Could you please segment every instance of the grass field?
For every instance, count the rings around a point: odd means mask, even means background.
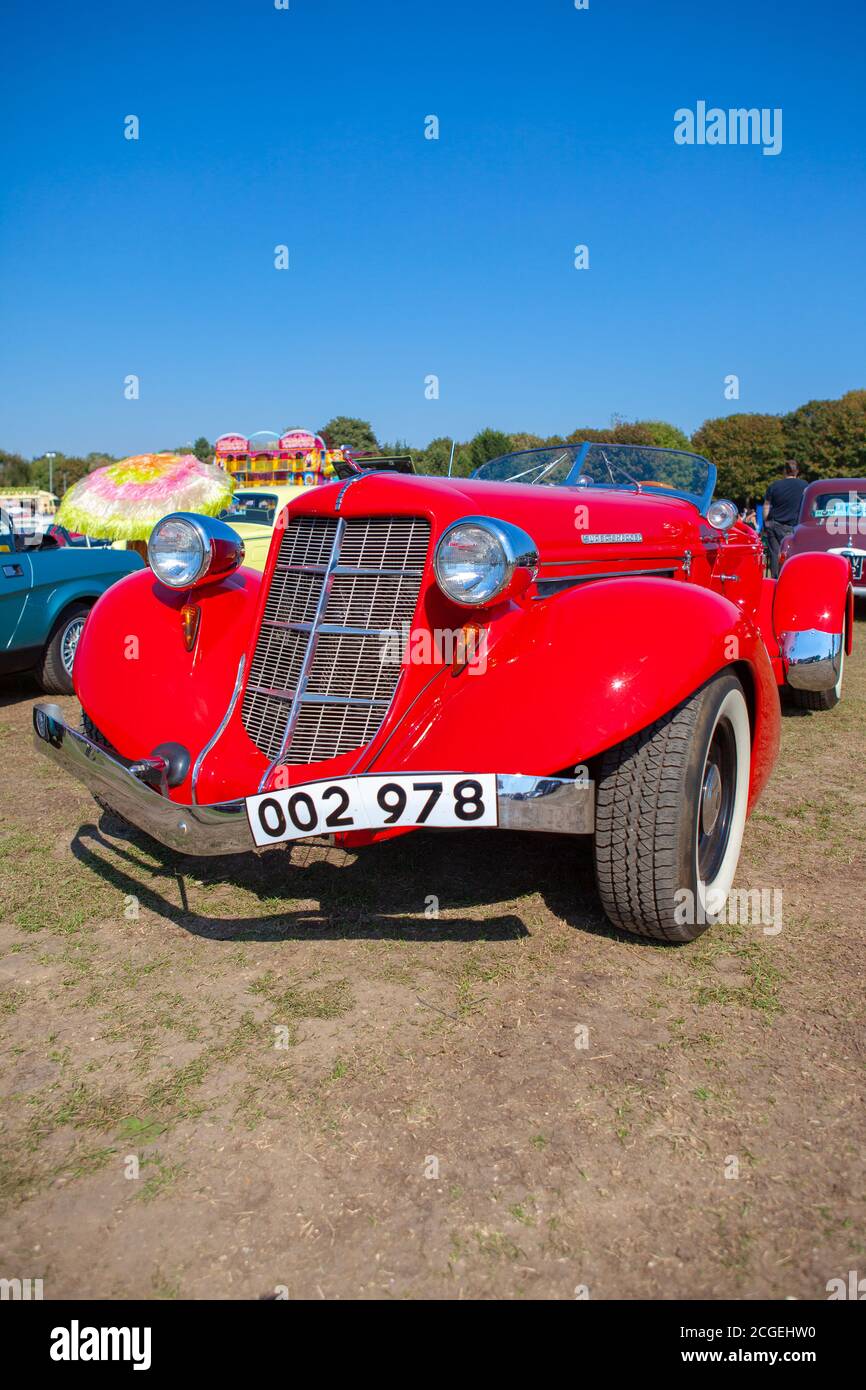
[[[828,1278],[866,1271],[866,1144],[864,1140],[864,906],[866,902],[866,625],[861,616],[843,704],[833,713],[785,717],[780,765],[747,830],[738,885],[781,890],[783,930],[769,936],[758,926],[719,926],[689,947],[650,946],[609,930],[594,899],[587,843],[485,832],[414,834],[353,855],[314,845],[217,861],[184,861],[100,813],[88,795],[32,750],[29,729],[35,690],[24,678],[0,682],[0,1016],[3,1056],[0,1126],[0,1276],[43,1278],[46,1297],[115,1297],[446,1297],[824,1297]]]

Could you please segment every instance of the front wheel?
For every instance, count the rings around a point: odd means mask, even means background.
[[[39,683],[46,693],[73,694],[72,670],[75,654],[89,609],[89,605],[82,603],[75,605],[64,613],[56,625],[46,646],[37,673]]]
[[[732,884],[740,852],[747,811],[750,774],[751,732],[748,710],[742,686],[733,672],[722,672],[657,722],[602,755],[598,775],[594,850],[597,887],[606,914],[614,925],[636,934],[671,942],[691,941],[705,930],[712,916],[722,911]]]

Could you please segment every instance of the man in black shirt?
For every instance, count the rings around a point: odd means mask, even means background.
[[[785,465],[785,477],[776,480],[769,486],[764,499],[764,532],[766,536],[772,577],[777,579],[779,571],[779,552],[782,540],[797,525],[803,493],[808,484],[798,476],[799,471],[798,464],[793,460],[788,460]]]

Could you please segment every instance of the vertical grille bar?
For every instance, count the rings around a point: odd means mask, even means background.
[[[341,518],[337,522],[316,608],[311,620],[312,628],[298,675],[297,684],[289,711],[289,715],[277,754],[261,781],[259,791],[263,789],[273,769],[282,759],[291,740],[292,734],[301,711],[303,695],[315,654],[318,635],[316,629],[321,621],[327,605],[340,550],[340,543],[345,527],[345,520]]]
[[[401,635],[414,620],[430,538],[430,524],[423,518],[381,516],[365,518],[292,517],[282,539],[243,699],[242,720],[249,736],[271,762],[261,786],[279,763],[300,764],[323,761],[369,743],[388,711],[402,667],[400,659],[393,660],[394,634]]]

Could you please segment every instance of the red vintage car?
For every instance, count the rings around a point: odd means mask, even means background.
[[[850,561],[854,594],[866,598],[866,478],[838,478],[815,481],[804,490],[797,527],[782,541],[780,556],[782,564],[791,557],[808,552],[824,552],[843,556]]]
[[[279,516],[263,576],[243,567],[243,546],[228,524],[185,513],[163,518],[149,540],[150,568],[115,585],[94,607],[80,641],[73,674],[85,725],[73,729],[55,704],[35,706],[36,745],[88,785],[96,798],[169,847],[193,855],[219,855],[322,834],[353,847],[422,827],[485,827],[593,836],[598,893],[613,924],[667,942],[693,939],[724,906],[736,869],[746,817],[770,775],[779,747],[781,685],[802,703],[835,703],[853,627],[850,563],[839,555],[805,554],[789,558],[778,581],[764,579],[760,541],[728,501],[712,501],[716,469],[701,457],[677,451],[593,443],[530,450],[492,460],[468,480],[364,470],[299,496]]]

